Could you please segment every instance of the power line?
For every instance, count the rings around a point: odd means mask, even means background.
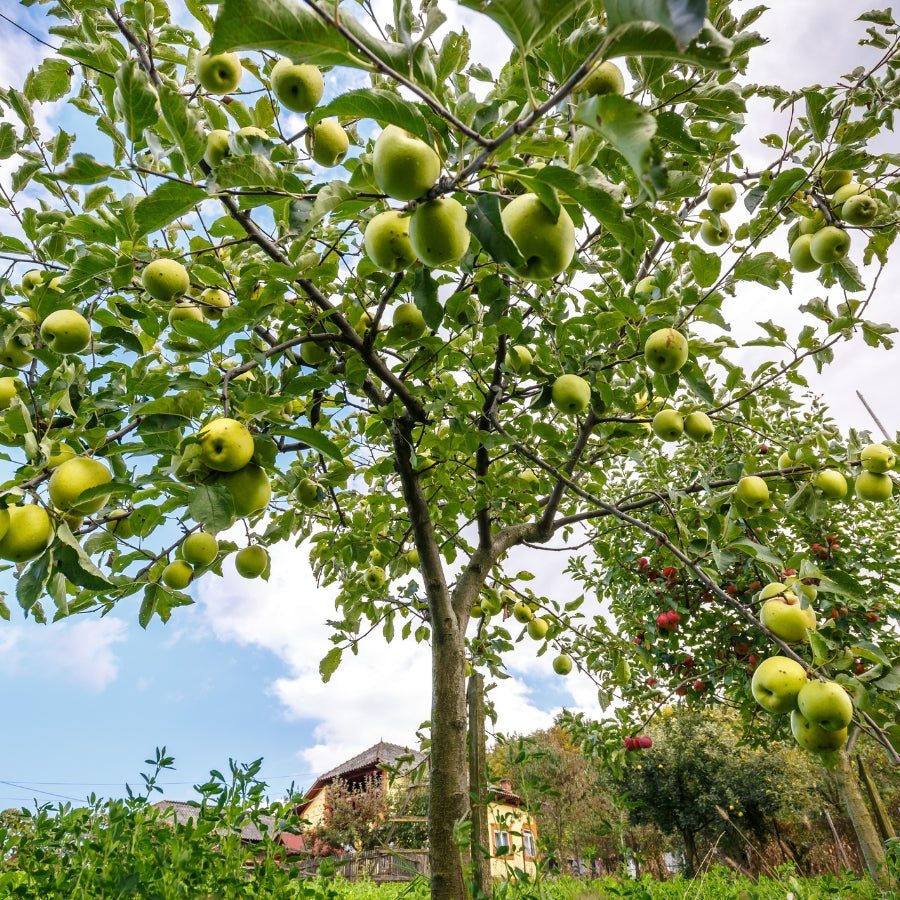
[[[2,784],[22,790],[33,790],[37,793],[68,800],[75,802],[82,802],[84,798],[78,797],[78,798],[51,792],[29,787],[27,784],[22,784],[4,780],[0,780],[0,784]]]

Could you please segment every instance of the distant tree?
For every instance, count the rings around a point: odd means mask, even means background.
[[[323,820],[315,829],[315,843],[321,855],[334,855],[344,848],[350,847],[359,852],[373,849],[381,843],[381,832],[388,813],[388,800],[380,780],[371,775],[360,785],[352,785],[342,779],[337,779],[326,787],[326,810]]]
[[[805,808],[811,785],[819,773],[811,770],[811,760],[788,744],[772,744],[765,751],[741,742],[741,730],[736,719],[726,713],[680,707],[651,730],[652,748],[635,752],[617,782],[629,800],[631,821],[636,824],[654,824],[664,833],[682,838],[688,870],[695,871],[699,860],[698,843],[702,836],[721,844],[732,853],[746,853],[748,838],[761,843],[772,831],[774,819],[784,808]]]

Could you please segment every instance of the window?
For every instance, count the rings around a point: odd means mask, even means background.
[[[493,835],[494,853],[495,857],[509,857],[512,855],[510,841],[510,836],[508,831],[494,825]]]
[[[536,852],[535,841],[533,833],[529,828],[524,828],[522,832],[524,857],[527,860],[534,860],[536,857]]]

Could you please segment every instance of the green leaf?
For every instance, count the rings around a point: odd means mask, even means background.
[[[467,207],[467,228],[478,240],[483,248],[493,260],[499,264],[508,266],[513,269],[521,268],[525,265],[525,261],[512,239],[505,232],[500,214],[499,199],[496,195],[484,195],[479,197],[474,205]]]
[[[732,548],[738,548],[753,558],[767,564],[777,567],[783,567],[783,562],[779,556],[770,549],[762,544],[753,542],[748,538],[740,538],[733,541],[728,545]]]
[[[716,254],[707,252],[695,246],[688,251],[688,261],[696,283],[701,287],[711,287],[717,280],[721,270],[721,257]]]
[[[226,157],[216,168],[210,179],[210,192],[225,189],[238,187],[271,188],[277,189],[283,187],[284,179],[282,172],[264,154],[257,153]]]
[[[758,282],[774,290],[780,281],[788,284],[786,280],[791,270],[790,263],[777,257],[774,253],[766,251],[753,256],[743,256],[734,269],[734,279]]]
[[[10,610],[8,606],[5,601],[5,596],[0,595],[0,617],[6,621],[11,621],[11,615]]]
[[[637,21],[619,27],[610,33],[605,57],[626,56],[636,56],[675,59],[714,69],[726,69],[735,45],[710,25],[706,25],[698,38],[686,47],[680,47],[673,32],[666,28],[648,21]]]
[[[135,237],[141,237],[161,229],[182,215],[188,212],[198,203],[207,198],[207,193],[204,189],[179,182],[166,180],[161,184],[148,196],[140,200],[134,210],[135,221],[138,229]]]
[[[650,21],[662,27],[673,34],[681,51],[699,35],[707,15],[707,0],[606,0],[604,5],[610,30],[633,21]]]
[[[142,628],[146,629],[156,611],[159,596],[161,589],[159,585],[152,583],[145,588],[144,596],[139,610],[138,621]]]
[[[651,142],[656,132],[656,122],[653,116],[636,103],[622,96],[613,94],[591,98],[578,105],[574,120],[597,131],[624,156],[649,194],[655,196],[649,177],[649,166]]]
[[[201,123],[200,113],[189,104],[189,99],[173,89],[163,86],[159,92],[159,100],[163,118],[175,142],[189,166],[196,165],[202,157],[206,146],[206,136]]]
[[[222,484],[202,484],[195,488],[188,506],[188,514],[209,532],[215,534],[228,528],[233,521],[235,513],[232,495]]]
[[[112,176],[122,176],[116,168],[99,162],[91,155],[84,153],[75,153],[71,163],[57,174],[58,180],[70,184],[94,184],[105,181]]]
[[[149,77],[141,67],[137,59],[131,59],[117,70],[115,78],[117,88],[114,99],[116,110],[126,123],[126,133],[130,141],[136,141],[142,137],[145,128],[157,122],[159,115],[157,108],[158,95],[153,87]]]
[[[274,433],[286,436],[292,439],[306,444],[311,448],[336,461],[340,461],[344,458],[339,447],[330,440],[327,436],[313,428],[306,426],[293,426],[289,427],[280,427],[273,429]]]
[[[586,13],[593,4],[590,0],[489,0],[460,0],[460,4],[490,17],[497,23],[521,53],[525,53],[555,32],[572,17],[582,17],[582,10]]]
[[[372,118],[382,125],[393,124],[402,128],[429,143],[433,143],[433,135],[420,109],[414,104],[405,100],[394,92],[382,89],[373,88],[349,91],[337,97],[329,103],[319,107],[306,118],[311,127],[323,118],[341,116],[353,118]]]
[[[892,692],[900,690],[900,664],[893,667],[889,673],[881,678],[872,683],[880,689]]]
[[[74,536],[68,526],[63,522],[57,528],[56,535],[62,546],[57,545],[54,549],[53,555],[60,568],[69,580],[78,585],[96,591],[107,591],[111,585],[109,581],[97,567],[86,553],[80,543]],[[88,498],[88,491],[84,491],[83,495]]]
[[[0,125],[0,160],[9,158],[15,153],[17,144],[17,138],[15,129],[11,122],[2,122]]]
[[[342,650],[338,647],[333,647],[320,662],[319,669],[323,682],[327,683],[340,664],[342,656]]]
[[[414,302],[421,312],[428,328],[433,330],[439,327],[443,319],[444,310],[438,299],[438,284],[433,278],[429,269],[423,266],[416,269],[414,273],[414,279],[412,291]]]
[[[792,168],[781,172],[774,178],[765,193],[765,205],[770,208],[775,208],[785,200],[789,198],[809,180],[809,174],[806,170],[799,168]]]
[[[25,94],[31,99],[43,102],[52,102],[60,99],[69,91],[70,87],[72,74],[71,63],[63,59],[52,57],[47,57],[38,68],[30,73],[25,84]]]
[[[815,91],[804,91],[808,121],[817,142],[823,142],[830,132],[832,125],[832,116],[828,104],[828,100],[822,93]]]
[[[865,289],[865,285],[861,278],[859,271],[854,262],[847,257],[845,257],[833,264],[833,271],[837,275],[838,281],[843,289],[849,292],[857,292]]]
[[[24,611],[30,610],[38,600],[43,593],[51,571],[51,555],[48,551],[43,553],[32,562],[19,578],[16,587],[17,600]]]

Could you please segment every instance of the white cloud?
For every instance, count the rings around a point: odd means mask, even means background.
[[[128,628],[124,621],[109,616],[98,620],[69,621],[56,623],[51,627],[41,627],[32,625],[18,626],[0,632],[0,669],[11,675],[21,674],[27,671],[46,677],[63,676],[69,680],[95,691],[101,691],[118,677],[119,665],[112,645],[126,641]]]

